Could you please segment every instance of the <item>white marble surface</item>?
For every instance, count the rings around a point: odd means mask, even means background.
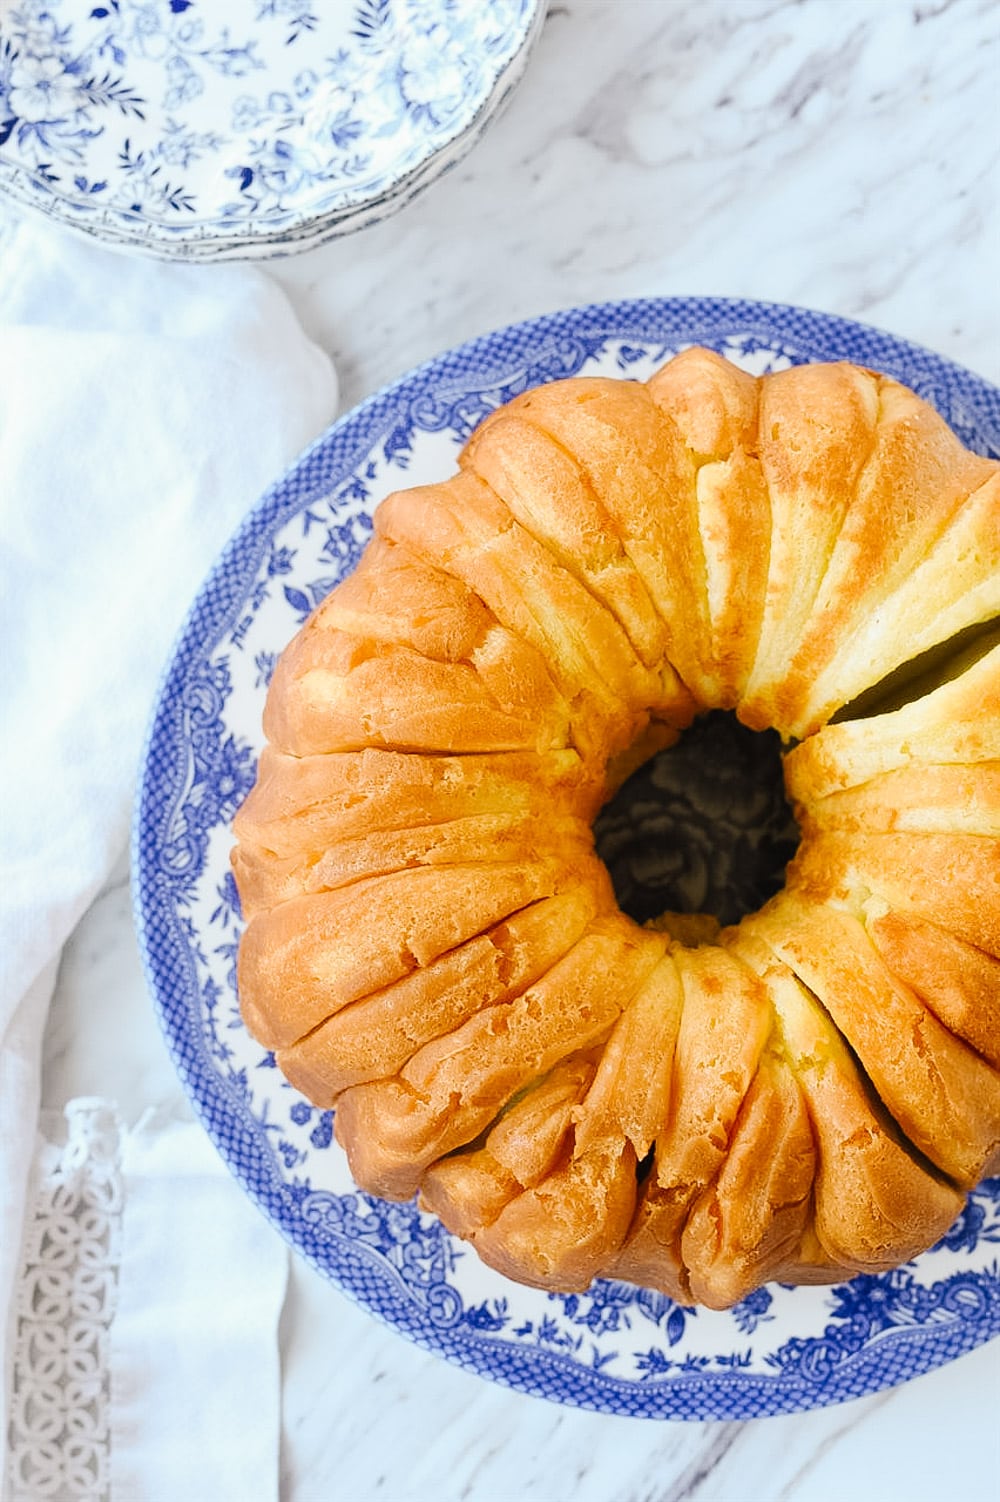
[[[552,5],[539,48],[511,105],[470,158],[399,215],[352,238],[272,266],[312,335],[335,356],[348,407],[420,360],[496,325],[575,303],[637,295],[716,293],[799,303],[876,323],[1000,381],[1000,198],[998,194],[1000,8],[990,0],[572,0]],[[803,1416],[744,1423],[669,1424],[595,1416],[511,1393],[448,1366],[381,1327],[305,1266],[295,1265],[281,1329],[284,1376],[282,1494],[287,1502],[450,1499],[606,1502],[839,1502],[922,1502],[952,1494],[979,1500],[999,1495],[1000,1342],[894,1391]],[[184,1115],[188,1109],[157,1031],[135,949],[125,857],[65,951],[46,1040],[44,1105],[89,1093],[116,1097],[128,1122],[151,1104]]]

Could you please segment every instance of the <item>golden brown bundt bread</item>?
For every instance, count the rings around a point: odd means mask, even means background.
[[[845,364],[803,366],[755,379],[706,349],[687,349],[645,384],[583,377],[533,389],[491,415],[469,439],[456,476],[384,499],[361,564],[319,607],[283,655],[269,691],[257,784],[237,817],[234,867],[246,920],[237,976],[245,1022],[301,1091],[336,1114],[336,1132],[362,1189],[420,1200],[504,1274],[547,1289],[581,1289],[602,1274],[657,1287],[676,1299],[725,1308],[763,1281],[822,1282],[895,1266],[934,1243],[961,1208],[963,1192],[1000,1165],[1000,466],[967,451],[927,404],[890,378]],[[593,817],[627,774],[704,712],[722,707],[786,740],[785,783],[803,834],[781,894],[721,933],[710,915],[669,915],[642,929],[621,913],[592,839]]]

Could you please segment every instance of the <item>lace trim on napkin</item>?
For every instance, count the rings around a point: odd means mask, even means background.
[[[16,1295],[7,1479],[11,1502],[34,1502],[55,1497],[60,1502],[105,1502],[109,1495],[109,1340],[117,1300],[123,1195],[120,1151],[122,1130],[116,1111],[103,1101],[84,1099],[69,1103],[65,1110],[67,1137],[63,1146],[44,1143],[37,1159],[34,1205],[26,1226],[23,1265]]]

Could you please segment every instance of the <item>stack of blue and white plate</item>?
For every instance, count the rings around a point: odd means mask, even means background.
[[[540,0],[316,0],[266,0],[228,0],[224,8],[194,0],[14,0],[0,9],[0,190],[73,228],[108,242],[167,258],[199,261],[269,257],[303,250],[386,217],[455,163],[476,143],[520,77],[544,17]]]

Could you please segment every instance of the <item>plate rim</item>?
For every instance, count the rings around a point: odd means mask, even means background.
[[[453,1330],[415,1301],[380,1297],[379,1281],[368,1276],[364,1243],[304,1227],[286,1184],[277,1182],[251,1123],[236,1109],[227,1127],[239,1126],[239,1150],[219,1140],[215,1113],[236,1102],[234,1092],[201,1052],[192,1065],[168,1020],[172,976],[186,978],[176,933],[163,934],[154,884],[144,859],[153,821],[151,774],[155,752],[170,735],[169,712],[194,656],[217,648],[236,599],[254,575],[272,534],[310,501],[285,494],[291,478],[320,455],[344,472],[373,448],[382,419],[407,392],[456,379],[473,359],[480,384],[488,385],[489,358],[525,340],[540,349],[567,336],[662,339],[679,316],[695,325],[680,341],[693,343],[704,323],[739,323],[739,331],[797,338],[810,346],[810,359],[856,359],[859,340],[879,369],[914,371],[960,378],[1000,448],[1000,388],[946,356],[867,324],[798,306],[749,299],[675,296],[639,298],[586,304],[499,326],[431,357],[387,383],[338,418],[267,488],[236,527],[195,593],[166,660],[152,703],[139,768],[131,830],[132,904],[143,969],[166,1046],[196,1114],[231,1173],[294,1250],[369,1313],[424,1349],[513,1390],[593,1411],[656,1419],[746,1419],[809,1410],[884,1390],[944,1364],[1000,1334],[1000,1304],[982,1321],[892,1328],[841,1363],[824,1383],[808,1382],[781,1369],[772,1374],[723,1371],[684,1373],[645,1381],[609,1376],[555,1351],[512,1344],[481,1331]],[[179,965],[156,959],[152,950],[166,937]]]

